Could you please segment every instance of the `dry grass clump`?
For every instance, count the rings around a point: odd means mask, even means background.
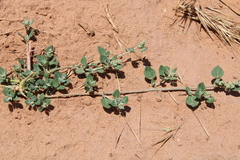
[[[182,20],[186,22],[188,18],[189,19],[191,20],[190,25],[192,21],[196,21],[199,22],[204,29],[209,35],[213,40],[212,34],[210,33],[213,33],[222,41],[232,47],[233,47],[233,44],[239,44],[240,46],[240,22],[231,19],[218,10],[214,9],[215,8],[206,7],[204,11],[201,7],[201,5],[199,8],[195,6],[196,0],[191,0],[187,2],[186,0],[180,0],[176,9],[176,15],[180,17],[181,17]]]

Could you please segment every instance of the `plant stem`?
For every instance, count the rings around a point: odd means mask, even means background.
[[[117,58],[121,57],[132,52],[129,51],[127,52],[126,52],[117,56]]]
[[[26,44],[26,49],[27,63],[27,68],[30,72],[31,68],[31,58],[30,53],[32,52],[31,47],[31,41],[28,41]]]
[[[143,90],[129,91],[121,92],[122,95],[129,94],[139,93],[143,93],[155,91],[164,91],[162,92],[167,91],[186,91],[186,88],[184,87],[180,87],[176,88],[163,88],[159,89],[153,88]],[[71,94],[52,95],[45,95],[46,98],[53,98],[66,97],[83,96],[91,96],[89,93],[73,93]],[[111,95],[114,93],[112,92],[105,92],[101,93],[94,93],[92,96],[97,96],[107,95]],[[206,88],[212,88],[215,86],[213,85],[209,86],[206,86]],[[198,88],[196,87],[193,87],[189,89],[193,90],[195,90]]]
[[[0,85],[0,87],[13,89],[14,87],[12,84],[11,86],[5,85]]]

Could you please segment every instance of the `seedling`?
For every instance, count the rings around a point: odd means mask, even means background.
[[[113,98],[107,97],[107,96],[103,94],[103,98],[101,100],[102,104],[105,108],[109,109],[113,107],[115,107],[121,110],[123,110],[125,105],[128,103],[128,97],[126,96],[121,97],[119,90],[115,90],[112,95]]]
[[[216,88],[218,87],[223,89],[227,92],[235,91],[239,91],[240,89],[240,82],[238,81],[226,82],[221,78],[224,74],[224,72],[221,67],[217,66],[212,70],[212,72],[211,73],[214,78],[215,78],[214,83],[213,83]]]
[[[151,83],[153,87],[155,87],[161,84],[163,84],[167,82],[170,82],[173,86],[178,81],[182,82],[182,81],[179,75],[176,73],[177,69],[178,68],[175,68],[171,70],[169,66],[166,66],[160,65],[159,70],[159,76],[161,80],[158,84],[154,83],[156,82],[156,71],[150,67],[148,66],[145,67],[144,74],[147,79],[151,80]]]
[[[205,100],[206,103],[213,103],[215,101],[214,97],[211,96],[211,93],[207,92],[206,93],[206,88],[204,84],[205,83],[200,83],[197,88],[196,92],[192,92],[190,88],[188,87],[186,87],[186,91],[188,95],[188,97],[186,99],[186,104],[192,107],[197,107],[200,103],[200,101]]]
[[[23,39],[26,44],[28,43],[30,39],[34,36],[34,29],[31,29],[33,28],[29,25],[32,25],[34,21],[35,20],[30,20],[27,18],[26,17],[24,22],[21,23],[23,24],[26,31],[26,36],[21,35],[23,34],[18,33]]]

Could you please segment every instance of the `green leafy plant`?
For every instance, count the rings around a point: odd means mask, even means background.
[[[218,87],[225,90],[227,92],[235,91],[239,91],[240,89],[240,82],[238,81],[226,82],[221,78],[224,74],[224,72],[221,67],[217,66],[212,70],[212,72],[211,73],[214,78],[215,78],[214,83],[213,83],[216,88]]]
[[[34,20],[30,20],[27,18],[26,17],[24,22],[21,23],[23,24],[26,31],[26,36],[21,35],[23,34],[18,33],[23,39],[25,43],[28,43],[30,39],[34,36],[34,30],[31,26],[34,22]]]
[[[30,44],[30,40],[34,35],[34,30],[31,26],[35,20],[30,20],[26,17],[24,22],[22,22],[26,31],[26,36],[19,34],[27,45],[27,62],[22,59],[18,59],[19,64],[13,66],[14,70],[13,74],[9,77],[7,72],[8,71],[0,67],[0,86],[4,87],[3,92],[6,97],[4,98],[4,102],[8,103],[9,102],[19,101],[19,98],[25,98],[25,103],[32,107],[38,108],[39,111],[43,111],[45,109],[49,106],[51,102],[50,98],[59,96],[54,94],[59,91],[65,90],[70,83],[69,77],[74,73],[81,76],[85,77],[86,81],[82,83],[86,92],[82,94],[62,94],[62,96],[83,95],[94,95],[94,93],[97,89],[97,82],[96,77],[98,74],[102,74],[108,72],[109,70],[116,71],[123,68],[122,60],[119,59],[120,57],[132,52],[127,50],[127,52],[117,56],[117,55],[110,57],[110,52],[101,47],[98,47],[98,52],[100,55],[100,61],[96,62],[89,62],[87,57],[82,57],[79,63],[68,66],[60,67],[56,57],[54,53],[55,50],[53,46],[47,47],[43,54],[35,56],[36,60],[33,60],[34,64],[30,64],[30,53],[32,52]],[[124,105],[129,101],[127,96],[121,97],[118,90],[112,93],[114,98],[109,105],[123,109]],[[134,50],[141,49],[141,53],[142,52],[148,49],[145,45],[145,42],[141,42]],[[70,71],[67,73],[61,72],[63,69],[67,69]],[[106,96],[103,97],[106,99]],[[107,100],[110,102],[110,99]]]
[[[106,108],[116,108],[123,111],[125,105],[128,103],[128,97],[121,95],[137,93],[144,93],[154,91],[186,91],[187,93],[186,104],[193,107],[197,107],[201,101],[205,101],[206,103],[211,104],[215,101],[211,93],[207,92],[207,89],[224,89],[227,93],[240,90],[240,81],[226,82],[221,79],[225,72],[217,65],[211,72],[214,78],[213,85],[205,86],[204,83],[199,83],[197,88],[191,87],[156,88],[159,85],[169,82],[176,85],[177,81],[182,82],[180,75],[176,73],[177,68],[172,69],[167,66],[160,65],[158,72],[161,81],[156,84],[157,75],[155,70],[149,66],[145,66],[144,75],[151,83],[154,88],[145,89],[141,90],[120,92],[120,91],[97,93],[98,90],[97,85],[98,75],[107,73],[109,71],[117,71],[124,67],[120,58],[125,55],[134,52],[134,54],[138,48],[142,52],[147,50],[146,42],[144,41],[134,47],[126,49],[125,53],[118,55],[110,56],[110,52],[100,46],[97,49],[100,56],[100,60],[96,62],[89,61],[89,57],[83,56],[77,64],[73,64],[70,66],[66,66],[60,67],[59,63],[54,53],[55,51],[53,46],[48,46],[42,55],[36,55],[33,60],[34,64],[30,64],[30,53],[32,52],[30,44],[30,40],[34,35],[34,31],[30,25],[35,21],[26,19],[22,23],[26,30],[26,36],[21,35],[27,45],[27,62],[22,59],[18,59],[18,65],[13,66],[14,70],[12,74],[8,74],[7,70],[0,67],[0,86],[3,87],[3,92],[6,97],[4,97],[4,102],[8,103],[8,102],[12,103],[19,100],[19,98],[25,98],[25,103],[30,106],[36,108],[40,111],[44,111],[51,103],[51,98],[77,96],[102,96],[101,103]],[[70,76],[74,74],[86,79],[81,88],[85,89],[85,93],[76,93],[55,95],[56,92],[65,90],[71,82],[70,81]],[[69,72],[62,72],[67,69]],[[106,95],[112,95],[110,97]]]
[[[20,96],[26,97],[25,103],[33,107],[37,107],[41,111],[50,105],[50,99],[46,98],[45,95],[49,95],[53,94],[58,90],[64,90],[70,82],[68,78],[67,74],[59,72],[58,63],[54,54],[54,49],[52,45],[45,50],[45,54],[36,56],[37,61],[33,66],[33,70],[28,70],[24,60],[18,59],[19,65],[14,65],[14,75],[10,77],[7,77],[7,71],[0,67],[0,79],[1,84],[4,88],[3,92],[5,96],[4,101],[7,102],[18,101]]]
[[[190,91],[192,90],[188,87],[186,87],[186,91],[188,95],[188,97],[186,99],[186,104],[192,107],[196,107],[201,103],[199,102],[203,100],[207,103],[213,103],[215,101],[214,97],[211,96],[211,93],[207,92],[206,93],[206,88],[204,84],[205,83],[200,83],[197,88],[196,92]]]
[[[128,97],[126,96],[122,96],[121,98],[121,95],[119,91],[120,90],[115,90],[112,95],[113,98],[111,98],[103,94],[103,98],[101,100],[102,105],[106,108],[109,109],[113,107],[115,107],[121,110],[123,110],[125,105],[128,103]]]
[[[176,83],[177,81],[182,82],[182,81],[179,75],[176,73],[177,69],[178,68],[175,68],[171,70],[169,66],[166,66],[160,65],[159,70],[158,69],[159,76],[161,80],[158,84],[154,83],[156,82],[156,71],[150,67],[148,66],[145,67],[144,74],[147,79],[151,80],[151,83],[153,87],[155,87],[161,84],[168,82],[170,82],[172,85]]]

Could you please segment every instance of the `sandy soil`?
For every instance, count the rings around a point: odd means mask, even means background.
[[[161,95],[154,92],[129,95],[129,109],[125,117],[104,110],[100,101],[100,97],[93,98],[87,97],[61,98],[52,100],[52,109],[48,115],[43,112],[31,110],[23,103],[16,109],[0,100],[0,160],[14,159],[65,160],[85,159],[102,160],[150,160],[184,160],[188,159],[201,160],[235,160],[240,159],[240,139],[239,135],[240,127],[239,122],[240,112],[239,95],[227,95],[223,92],[211,92],[217,100],[214,104],[215,108],[209,108],[204,102],[194,112],[186,106],[185,101],[186,96],[184,92],[170,92],[179,104],[175,103],[167,91],[161,94],[162,101],[158,102],[156,97]],[[240,80],[240,54],[231,51],[216,38],[212,40],[196,23],[192,23],[189,29],[179,22],[171,26],[176,18],[174,9],[178,0],[146,0],[142,1],[136,0],[112,0],[108,1],[86,0],[37,0],[33,1],[23,0],[0,1],[0,17],[10,19],[0,21],[0,33],[12,32],[1,36],[0,41],[0,66],[9,70],[17,62],[17,58],[24,58],[25,46],[16,30],[22,27],[21,22],[24,16],[35,20],[33,27],[40,31],[36,41],[31,44],[35,49],[34,55],[40,54],[42,49],[53,44],[56,49],[56,54],[61,66],[76,64],[82,56],[94,55],[93,60],[98,60],[97,47],[100,46],[105,48],[115,55],[123,53],[114,36],[115,33],[128,47],[132,47],[145,39],[149,48],[146,52],[126,55],[122,60],[129,60],[121,70],[123,73],[119,80],[121,91],[135,90],[151,88],[150,84],[145,81],[143,73],[146,63],[156,70],[161,65],[166,65],[178,68],[178,72],[182,77],[184,84],[179,86],[189,86],[193,87],[203,81],[206,85],[212,84],[211,70],[218,65],[224,69],[225,73],[223,78],[227,81]],[[107,78],[99,78],[100,92],[112,91],[119,87],[114,73],[109,73]],[[201,5],[217,7],[240,22],[240,18],[217,0],[201,0]],[[167,136],[163,130],[165,128],[175,128],[181,125],[175,136],[167,141],[161,148],[161,144],[152,145]],[[90,37],[78,24],[80,19],[87,24],[94,30],[96,36]],[[83,80],[73,76],[72,81],[73,89],[69,93],[83,92],[77,88],[82,85]],[[109,6],[109,12],[119,32],[115,32],[106,18],[104,4]],[[239,2],[234,0],[224,0],[239,13]],[[144,63],[135,60],[146,57]],[[205,133],[202,124],[208,132],[210,137]],[[1,92],[0,99],[5,98]],[[21,34],[25,30],[19,30]]]

